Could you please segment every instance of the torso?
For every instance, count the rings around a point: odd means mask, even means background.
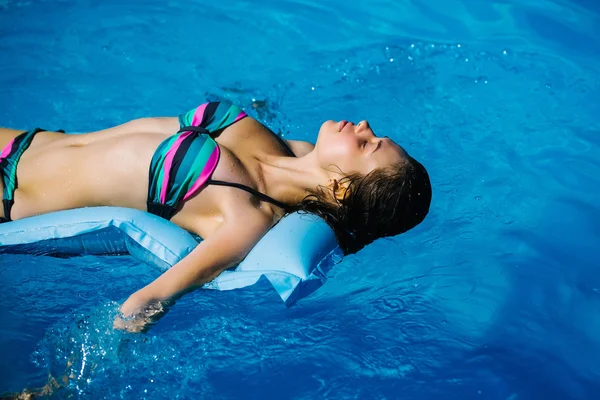
[[[53,132],[42,132],[37,134],[29,148],[24,152],[18,165],[17,176],[19,183],[11,216],[13,220],[59,210],[91,206],[117,206],[146,210],[149,165],[155,150],[164,139],[172,134],[160,134],[139,132],[115,136],[98,133],[72,135]],[[262,191],[263,182],[259,172],[259,160],[266,155],[287,155],[286,150],[267,128],[254,119],[247,117],[226,128],[216,139],[221,151],[219,162],[211,179],[240,183]],[[248,212],[259,212],[276,222],[283,211],[266,203],[261,203],[250,194],[235,188],[214,186],[206,186],[185,202],[171,220],[178,225],[203,237],[207,236],[219,227],[225,217],[242,209]],[[313,145],[297,142],[292,144],[292,150],[299,156],[307,153]],[[7,145],[0,139],[0,149]],[[179,127],[174,126],[173,134]]]

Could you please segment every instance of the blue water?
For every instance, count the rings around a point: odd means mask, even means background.
[[[73,131],[95,130],[142,116],[175,115],[208,99],[232,99],[285,137],[313,141],[323,119],[369,119],[376,132],[396,139],[429,168],[435,192],[430,216],[417,229],[398,237],[377,242],[339,264],[329,273],[327,285],[289,309],[267,285],[231,292],[198,291],[183,298],[147,335],[132,335],[111,331],[111,319],[119,302],[159,274],[129,257],[60,258],[0,255],[0,393],[44,384],[49,376],[71,375],[70,385],[53,393],[55,398],[188,399],[597,399],[600,392],[600,209],[600,4],[593,0],[349,0],[241,1],[79,1],[1,0],[0,5],[0,125],[26,129],[36,126]]]

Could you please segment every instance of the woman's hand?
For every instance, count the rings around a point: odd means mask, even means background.
[[[116,316],[113,324],[113,328],[123,330],[134,333],[139,333],[147,331],[153,323],[157,321],[160,317],[166,313],[170,305],[168,301],[163,301],[155,300],[151,301],[143,300],[137,292],[131,296],[121,307],[120,314]]]

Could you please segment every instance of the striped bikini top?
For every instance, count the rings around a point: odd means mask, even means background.
[[[263,200],[285,209],[286,205],[250,187],[237,183],[214,180],[211,177],[219,161],[220,150],[214,138],[217,133],[247,116],[240,108],[229,103],[219,102],[208,102],[179,116],[180,129],[178,133],[164,140],[158,147],[153,156],[149,171],[149,184],[147,202],[147,210],[151,213],[170,220],[177,211],[182,201],[186,201],[205,185],[215,185],[235,187],[248,192]],[[296,156],[281,137],[274,135],[291,156]]]

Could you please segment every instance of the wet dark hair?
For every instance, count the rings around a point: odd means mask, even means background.
[[[432,192],[429,176],[423,165],[408,155],[404,160],[392,166],[375,170],[366,175],[352,174],[343,179],[349,184],[343,200],[336,200],[331,190],[321,187],[298,204],[290,211],[308,212],[323,218],[333,230],[340,246],[345,254],[355,253],[378,238],[397,235],[411,229],[423,221],[429,210]]]

